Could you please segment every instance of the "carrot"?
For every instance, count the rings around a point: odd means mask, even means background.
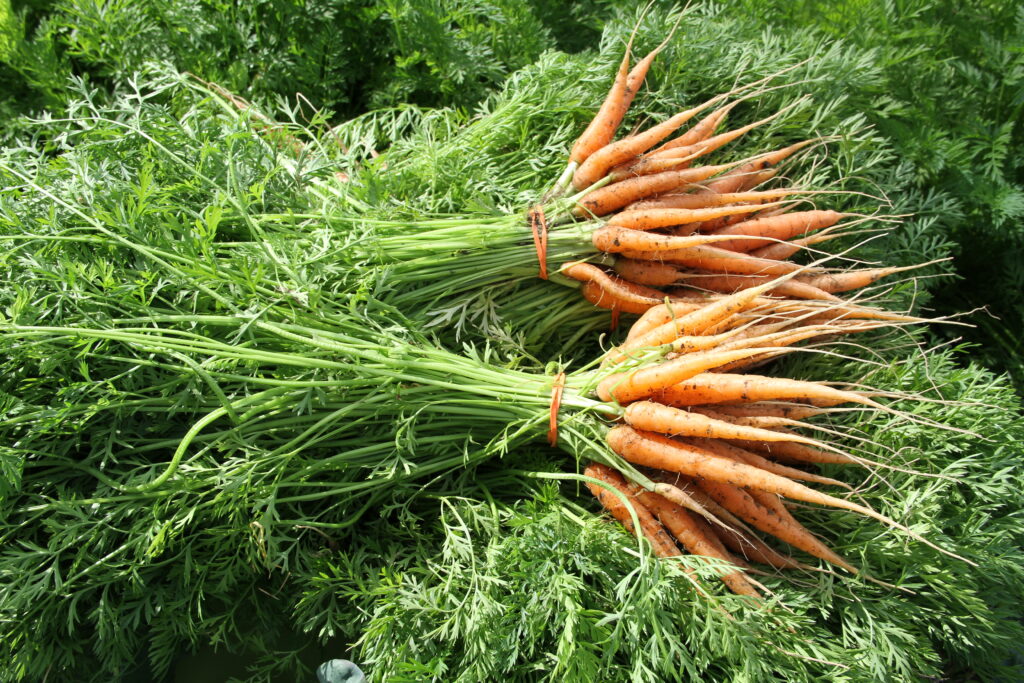
[[[790,432],[777,432],[772,430],[740,425],[711,418],[700,413],[684,411],[673,407],[650,401],[638,401],[627,406],[623,414],[624,421],[638,430],[662,433],[670,436],[701,437],[712,439],[727,439],[756,440],[764,442],[777,441],[786,441],[819,446],[819,441]]]
[[[663,301],[665,297],[656,298],[633,291],[630,284],[617,279],[608,278],[607,280],[591,280],[584,283],[581,290],[584,299],[598,307],[618,311],[635,314],[641,314],[651,307],[656,305]]]
[[[668,306],[664,310],[665,314],[671,313],[672,317],[667,321],[629,339],[611,354],[624,352],[631,349],[660,346],[669,343],[674,339],[681,336],[690,336],[705,333],[709,327],[736,314],[756,302],[761,294],[769,288],[770,283],[759,287],[751,288],[711,302],[692,311],[684,312],[682,308],[674,305],[670,312]]]
[[[722,420],[733,424],[764,429],[797,428],[813,428],[813,425],[786,418],[760,415],[754,416],[734,416],[702,406],[691,406],[689,410],[717,420]]]
[[[728,193],[740,191],[757,174],[771,167],[776,165],[804,147],[819,141],[815,139],[805,141],[774,151],[762,154],[724,174],[719,178],[707,185],[706,191],[710,193]]]
[[[606,145],[595,152],[580,165],[573,177],[573,185],[577,190],[581,190],[600,180],[614,167],[630,160],[642,153],[671,133],[697,113],[701,107],[697,107],[677,114],[665,121],[643,132]]]
[[[779,514],[777,510],[770,509],[759,503],[750,492],[734,486],[712,481],[701,481],[699,485],[718,503],[760,530],[812,555],[856,574],[859,570],[829,548],[790,516],[786,518]]]
[[[599,383],[597,393],[601,400],[625,403],[644,398],[674,386],[687,379],[722,364],[776,350],[759,348],[724,352],[710,351],[688,354],[654,365],[623,373],[611,374]]]
[[[626,251],[672,251],[719,242],[732,241],[731,236],[700,235],[682,236],[664,235],[637,229],[608,224],[592,232],[592,243],[597,249],[606,253],[620,253]]]
[[[742,448],[759,451],[775,458],[781,458],[791,461],[819,464],[859,464],[865,461],[859,461],[847,455],[819,450],[805,445],[788,442],[781,442],[775,441],[771,442],[754,440],[733,443]]]
[[[745,523],[719,504],[689,478],[682,475],[654,469],[647,474],[652,481],[677,487],[696,502],[715,516],[717,523],[709,526],[720,540],[732,551],[747,559],[781,569],[807,569],[805,565],[786,555],[782,555],[755,536]]]
[[[783,260],[790,257],[801,249],[829,240],[844,236],[844,233],[834,233],[829,227],[813,235],[784,242],[780,242],[755,249],[749,253],[753,256],[764,259]]]
[[[702,142],[710,137],[725,118],[740,101],[736,101],[717,110],[712,112],[680,136],[665,143],[652,152],[656,154],[678,148],[687,148]]]
[[[637,431],[628,426],[621,425],[611,428],[606,438],[609,446],[626,460],[640,465],[673,471],[714,482],[758,489],[801,501],[850,511],[873,519],[902,532],[938,551],[961,560],[973,566],[977,564],[936,545],[902,524],[868,507],[820,492],[798,483],[745,464],[725,459],[657,434]]]
[[[629,210],[616,214],[607,221],[607,225],[640,230],[650,230],[683,224],[700,222],[723,216],[752,213],[760,210],[765,206],[773,206],[778,204],[767,205],[739,205],[693,209],[663,209]]]
[[[780,116],[797,104],[795,103],[769,116],[742,127],[699,141],[684,147],[664,148],[653,152],[647,157],[651,159],[660,158],[678,158],[682,157],[693,158],[710,153],[737,139],[753,129],[771,121]],[[643,173],[634,167],[632,171],[636,173]],[[641,166],[645,160],[641,160],[636,166]]]
[[[581,164],[596,151],[609,143],[613,138],[633,98],[633,92],[629,92],[627,88],[630,54],[633,37],[631,35],[612,86],[597,113],[574,144],[570,153],[570,163]]]
[[[639,261],[627,258],[616,258],[613,267],[617,274],[628,281],[645,286],[660,287],[673,284],[679,279],[680,273],[678,268],[669,264],[658,263],[647,261]]]
[[[771,190],[720,194],[702,193],[670,194],[656,199],[639,202],[636,209],[652,209],[656,208],[671,209],[698,209],[740,203],[761,203],[767,200],[779,199],[796,193],[800,191],[792,188],[782,188]],[[635,210],[632,206],[626,210]],[[742,220],[750,220],[748,217]]]
[[[724,249],[748,252],[754,249],[770,245],[778,241],[784,241],[811,232],[830,227],[849,214],[828,210],[813,210],[791,213],[765,218],[752,218],[714,231],[716,235],[732,235],[758,236],[768,238],[764,240],[741,239],[734,243],[725,243],[717,246]]]
[[[785,418],[795,420],[800,420],[828,412],[827,409],[792,403],[750,403],[739,405],[715,405],[715,411],[727,415],[739,417],[757,417],[764,416]]]
[[[774,462],[746,449],[718,439],[693,438],[685,440],[716,455],[746,463],[777,475],[796,480],[835,486],[853,490],[848,484],[832,478],[821,476]]]
[[[766,275],[778,276],[803,270],[810,272],[815,270],[791,263],[757,258],[749,255],[722,249],[712,246],[696,246],[685,249],[664,251],[630,250],[622,252],[626,257],[641,260],[665,261],[715,273]]]
[[[660,392],[657,399],[669,405],[683,406],[725,402],[749,402],[779,400],[814,400],[826,405],[834,405],[849,402],[876,407],[876,402],[855,392],[839,390],[819,383],[754,375],[738,375],[703,373],[690,378]]]
[[[730,166],[730,164],[664,172],[645,176],[627,178],[587,193],[573,210],[574,215],[581,216],[589,215],[602,216],[622,208],[643,198],[674,190],[680,187],[701,181],[715,175]]]
[[[599,463],[591,463],[584,470],[584,475],[606,483],[626,495],[640,524],[640,531],[650,543],[655,554],[659,557],[671,557],[680,555],[681,553],[663,526],[651,515],[650,511],[631,494],[627,483],[620,473],[611,468]],[[597,484],[587,482],[586,486],[602,505],[631,533],[637,534],[630,510],[619,497]]]
[[[627,342],[634,338],[643,334],[648,330],[672,319],[673,315],[677,313],[678,309],[671,304],[662,303],[649,309],[635,322],[628,332],[626,339]]]
[[[897,273],[919,268],[927,264],[918,265],[858,270],[847,272],[821,275],[806,279],[807,284],[831,293],[844,292],[867,286],[884,277]]]
[[[691,514],[681,507],[654,493],[642,491],[635,492],[636,498],[656,516],[659,520],[691,554],[710,557],[728,562],[734,562],[730,554],[721,552],[707,536]],[[735,593],[752,597],[761,596],[740,571],[733,571],[721,574],[722,581]]]
[[[765,218],[780,215],[787,213],[797,206],[794,202],[778,207],[764,210],[752,215],[746,214],[738,214],[700,223],[695,226],[698,232],[707,233],[712,233],[725,227],[739,223],[752,217],[757,218]],[[712,196],[716,196],[699,190],[694,194]],[[741,192],[733,193],[734,194],[741,194]]]
[[[771,280],[771,276],[763,275],[719,275],[692,273],[685,274],[677,272],[677,280],[688,283],[692,286],[718,292],[731,293],[762,284]],[[772,288],[769,293],[779,296],[786,296],[795,298],[840,301],[837,297],[802,280],[791,280],[782,283]],[[668,264],[662,264],[669,268]]]

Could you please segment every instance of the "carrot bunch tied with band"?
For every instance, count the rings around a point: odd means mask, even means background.
[[[793,186],[769,187],[781,164],[826,139],[806,140],[729,163],[705,164],[704,157],[801,105],[801,99],[767,117],[723,133],[715,132],[737,105],[773,88],[766,85],[773,76],[719,95],[641,131],[613,140],[640,83],[628,69],[630,41],[614,83],[603,105],[573,148],[568,169],[549,196],[565,192],[568,177],[576,197],[572,211],[576,216],[598,221],[592,235],[593,247],[607,255],[600,268],[585,269],[569,263],[561,272],[583,283],[586,299],[613,312],[643,313],[653,300],[690,298],[709,293],[731,293],[798,270],[799,266],[786,260],[824,242],[851,234],[853,227],[876,217],[808,206],[813,197],[829,194]],[[833,301],[842,293],[865,287],[887,276],[920,266],[847,269],[821,268],[800,273],[769,294],[803,299]],[[664,45],[660,45],[639,63],[635,71],[644,74]],[[685,129],[686,124],[703,112],[704,116]],[[625,88],[627,72],[633,78]]]
[[[769,544],[766,536],[853,575],[862,571],[802,525],[785,500],[848,511],[869,517],[948,554],[901,523],[843,495],[851,486],[813,470],[822,464],[883,469],[894,465],[856,455],[821,437],[831,430],[810,420],[846,404],[865,410],[898,413],[863,390],[839,389],[828,384],[748,373],[750,365],[801,349],[793,345],[805,340],[879,329],[902,322],[842,303],[789,301],[763,298],[762,293],[778,283],[773,281],[694,308],[665,304],[651,309],[633,327],[625,342],[607,353],[596,391],[598,398],[619,407],[619,422],[605,435],[609,448],[641,478],[630,481],[608,463],[591,463],[585,470],[590,491],[627,529],[645,538],[657,556],[668,559],[686,551],[726,563],[720,577],[733,592],[754,597],[761,595],[756,583],[746,570],[753,562],[774,569],[808,568],[804,562]],[[822,315],[828,308],[845,313],[839,318]],[[812,325],[800,319],[809,312],[818,322]],[[830,487],[832,492],[823,492],[813,485]]]

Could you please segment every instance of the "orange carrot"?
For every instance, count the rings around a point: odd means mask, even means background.
[[[582,198],[573,212],[577,216],[595,215],[602,216],[622,208],[641,199],[673,190],[708,178],[729,167],[729,165],[720,165],[673,171],[625,179],[600,188],[588,193]]]
[[[617,274],[626,280],[636,284],[655,287],[660,287],[673,284],[679,279],[680,271],[673,265],[646,261],[641,261],[625,258],[616,258],[613,267]]]
[[[680,136],[665,143],[652,152],[655,154],[679,148],[687,148],[707,140],[730,112],[740,102],[736,101],[717,110],[712,112]]]
[[[597,249],[606,253],[619,253],[627,251],[676,251],[692,247],[707,245],[717,242],[732,242],[732,236],[700,235],[683,236],[665,235],[612,224],[608,224],[592,232],[592,243]]]
[[[570,153],[570,163],[581,164],[596,151],[609,143],[614,137],[617,129],[625,115],[634,95],[627,90],[627,85],[632,35],[618,70],[613,84],[599,110],[583,133],[574,144]]]
[[[612,374],[600,382],[597,389],[598,396],[604,401],[616,401],[623,404],[663,391],[707,370],[733,361],[777,350],[773,348],[760,348],[721,352],[714,350],[684,355],[658,364],[623,373]]]
[[[591,463],[584,470],[585,475],[611,485],[626,496],[632,506],[640,524],[640,531],[650,543],[655,554],[659,557],[671,557],[681,555],[680,551],[664,528],[651,514],[649,510],[632,496],[627,483],[620,473],[611,468],[599,463]],[[636,534],[630,510],[619,497],[602,486],[587,481],[587,487],[603,506],[630,532]]]
[[[755,249],[749,253],[753,256],[765,259],[782,260],[787,259],[801,249],[829,240],[844,236],[842,232],[834,232],[830,229],[825,229],[815,234],[785,242],[780,242]]]
[[[732,235],[758,236],[768,238],[764,240],[741,239],[734,243],[724,243],[718,247],[731,250],[747,252],[801,235],[832,226],[848,214],[827,210],[814,210],[791,213],[767,218],[753,218],[716,230],[715,235]]]
[[[624,421],[638,430],[661,433],[671,436],[694,437],[702,437],[711,439],[756,440],[764,442],[775,441],[786,441],[819,446],[819,441],[790,432],[777,432],[772,430],[745,426],[711,418],[696,412],[690,412],[651,401],[638,401],[627,406],[623,414]]]
[[[827,452],[801,444],[775,441],[771,442],[754,440],[750,441],[734,442],[741,448],[754,450],[769,455],[774,458],[780,458],[791,461],[819,464],[859,464],[858,461],[848,455],[832,452]]]
[[[726,459],[657,434],[637,431],[628,426],[620,425],[608,431],[607,442],[611,448],[629,462],[659,469],[666,469],[709,481],[771,492],[793,499],[854,512],[873,519],[902,532],[938,551],[973,565],[977,564],[936,545],[902,524],[868,507],[846,500],[822,493],[798,483],[745,464]]]
[[[765,205],[737,205],[705,208],[699,209],[662,209],[630,210],[615,214],[607,222],[607,226],[615,226],[639,230],[650,230],[683,224],[700,222],[719,217],[740,214],[749,214],[760,210],[766,206],[774,206],[778,204],[767,204]]]
[[[792,403],[751,403],[739,405],[716,405],[715,410],[720,413],[738,417],[757,417],[764,416],[785,418],[795,420],[801,420],[828,412],[827,409]]]
[[[672,194],[663,196],[657,199],[638,202],[641,206],[635,208],[692,209],[700,209],[739,203],[761,203],[768,200],[779,199],[800,192],[792,188],[781,188],[770,190],[719,194],[705,193]],[[628,210],[635,210],[631,206]],[[752,220],[748,218],[743,220]]]
[[[698,107],[678,113],[667,120],[643,132],[606,145],[595,152],[580,165],[573,177],[573,185],[577,190],[581,190],[600,180],[614,167],[636,157],[670,134],[701,109]]]
[[[779,163],[798,151],[819,140],[807,140],[787,147],[760,155],[746,163],[735,168],[707,185],[706,191],[716,193],[728,193],[740,191],[749,181],[759,173]]]
[[[716,455],[740,461],[780,476],[795,480],[837,486],[842,488],[851,489],[849,485],[838,480],[807,472],[771,461],[764,457],[732,443],[717,439],[694,438],[685,440]]]
[[[734,561],[730,554],[723,554],[705,534],[692,515],[681,507],[652,492],[641,491],[635,494],[637,499],[655,515],[660,521],[690,553],[710,557],[729,562]],[[740,571],[733,571],[721,574],[722,581],[735,593],[754,597],[761,596]]]
[[[840,273],[820,275],[806,279],[807,284],[831,293],[844,292],[867,286],[884,277],[897,273],[921,267],[921,265],[914,265],[910,266],[858,270]]]
[[[757,286],[772,280],[771,276],[763,275],[719,275],[692,273],[686,274],[677,272],[677,280],[687,283],[696,288],[726,293],[733,293],[753,286]],[[771,294],[796,298],[839,301],[839,298],[802,280],[791,280],[780,284],[769,290]]]
[[[758,258],[740,253],[722,249],[712,246],[698,246],[685,249],[664,251],[631,250],[622,252],[625,257],[641,260],[661,261],[680,264],[714,273],[766,275],[778,276],[802,270],[809,272],[820,269],[807,268],[791,263]]]
[[[858,573],[857,569],[815,537],[801,525],[790,519],[785,519],[774,510],[768,509],[755,500],[751,493],[735,486],[712,481],[701,481],[699,485],[706,491],[721,505],[760,530],[810,554],[854,573]]]
[[[721,373],[704,373],[692,377],[660,392],[657,399],[669,405],[683,406],[725,402],[753,402],[779,400],[814,400],[826,405],[834,405],[849,402],[876,407],[876,402],[855,392],[839,390],[819,383],[754,375],[733,375]]]
[[[648,475],[652,481],[667,484],[678,488],[705,509],[713,514],[720,523],[708,525],[719,539],[732,551],[744,558],[780,569],[804,569],[806,566],[787,555],[783,555],[756,537],[743,521],[723,507],[712,498],[691,479],[682,475],[661,470],[651,470]]]
[[[710,302],[692,311],[684,312],[682,308],[674,305],[671,310],[672,318],[628,340],[616,350],[622,352],[637,348],[662,346],[681,336],[690,336],[706,333],[709,327],[732,316],[758,301],[760,295],[772,285],[767,284],[760,287],[754,287]],[[670,313],[667,306],[665,312]]]

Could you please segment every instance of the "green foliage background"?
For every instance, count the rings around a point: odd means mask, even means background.
[[[31,506],[5,517],[0,573],[5,593],[4,680],[39,680],[52,668],[71,680],[161,676],[192,651],[216,646],[237,656],[252,680],[295,680],[323,652],[345,650],[387,680],[673,680],[760,680],[783,671],[787,680],[890,680],[1014,676],[1004,665],[1019,642],[1022,587],[1019,399],[1007,383],[959,353],[935,353],[930,361],[889,351],[869,381],[885,388],[936,392],[971,408],[923,405],[920,414],[984,434],[990,441],[920,429],[883,418],[852,424],[922,466],[960,481],[890,478],[898,496],[875,490],[873,503],[908,516],[930,537],[967,549],[986,571],[971,572],[863,521],[817,513],[840,552],[917,592],[911,597],[824,577],[803,594],[781,580],[775,584],[792,610],[775,625],[741,611],[735,624],[690,598],[679,576],[637,563],[617,529],[596,519],[574,490],[506,471],[571,471],[576,463],[537,448],[426,493],[388,501],[381,521],[360,525],[357,534],[282,533],[273,563],[249,518],[255,504],[245,487],[185,487],[151,508],[113,508],[99,524],[72,501],[87,492],[78,474],[24,466],[22,453],[4,444],[0,510],[16,504],[22,487],[51,510],[40,525]],[[5,163],[33,174],[42,186],[86,204],[108,225],[171,243],[183,226],[197,226],[182,248],[204,249],[209,231],[227,234],[241,226],[214,216],[224,191],[243,196],[255,211],[310,209],[300,182],[342,171],[374,175],[369,150],[384,151],[392,173],[357,197],[387,217],[438,211],[514,211],[549,177],[606,86],[635,12],[632,3],[410,1],[358,2],[67,1],[8,4],[0,0],[0,105]],[[765,137],[784,137],[815,126],[856,130],[867,121],[876,131],[847,142],[830,169],[860,169],[918,217],[876,248],[901,262],[954,252],[960,281],[937,280],[929,302],[947,311],[985,304],[1003,318],[981,326],[973,353],[997,369],[1021,370],[1024,278],[1021,110],[1024,105],[1024,10],[1012,3],[938,1],[813,3],[780,1],[699,5],[686,25],[687,46],[673,45],[654,68],[638,109],[662,114],[789,60],[816,56],[825,79],[812,87],[822,112],[808,111]],[[36,262],[5,260],[4,316],[39,316],[41,291],[54,300],[47,319],[96,314],[72,294],[86,287],[114,298],[138,297],[161,284],[144,269],[87,252],[56,268],[44,249]],[[190,71],[256,103],[267,115],[344,137],[349,151],[329,147],[330,136],[293,131],[324,154],[296,175],[283,171],[250,127],[181,88],[176,71]],[[63,225],[69,220],[36,192],[4,198],[4,226]],[[224,183],[216,192],[112,121],[132,123]],[[57,368],[51,358],[10,357],[7,382],[32,361],[66,377],[73,392],[79,365]],[[863,379],[837,360],[791,365],[812,377]],[[92,575],[64,600],[52,599],[68,569]],[[642,34],[648,48],[663,27],[650,20]],[[22,117],[46,110],[57,118],[34,123]],[[194,557],[210,581],[194,581]]]

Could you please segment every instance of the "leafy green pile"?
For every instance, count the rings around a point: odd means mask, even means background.
[[[308,653],[324,645],[361,663],[375,680],[444,680],[919,679],[971,671],[986,678],[1017,675],[1003,664],[1023,635],[1017,620],[1023,595],[1019,411],[1008,383],[950,351],[930,351],[921,333],[842,348],[863,362],[818,355],[787,363],[788,373],[924,395],[899,407],[963,431],[941,431],[882,415],[846,414],[834,426],[876,442],[865,453],[943,477],[829,471],[858,485],[862,500],[981,565],[971,568],[852,515],[813,509],[799,514],[839,552],[907,593],[825,573],[763,577],[780,602],[767,614],[712,588],[712,599],[697,598],[684,572],[639,554],[637,542],[603,519],[571,474],[580,466],[572,457],[541,446],[514,447],[513,414],[465,415],[479,428],[460,431],[445,412],[415,403],[422,390],[373,375],[374,368],[400,361],[445,373],[439,342],[458,352],[463,374],[550,377],[537,357],[581,365],[597,356],[597,339],[567,345],[557,327],[531,327],[522,306],[579,311],[576,292],[555,283],[525,281],[490,295],[503,336],[469,318],[430,326],[387,296],[417,291],[385,269],[361,267],[348,248],[455,211],[482,225],[531,204],[560,170],[570,141],[603,93],[631,23],[609,26],[598,58],[549,53],[516,74],[469,119],[461,111],[400,108],[365,115],[338,127],[283,125],[303,146],[282,145],[257,121],[187,80],[158,70],[109,101],[83,86],[67,94],[67,116],[42,122],[0,157],[1,278],[0,393],[0,519],[0,680],[107,680],[138,670],[159,679],[184,654],[210,645],[246,657],[249,680],[310,678]],[[886,85],[874,53],[809,34],[781,37],[748,21],[705,10],[690,15],[656,66],[635,110],[655,116],[814,56],[799,74],[814,103],[744,143],[749,150],[793,140],[810,132],[842,134],[807,180],[887,194],[895,212],[925,213],[856,252],[899,264],[949,253],[930,209],[948,200],[919,189],[903,158],[881,134],[863,129],[870,92]],[[366,377],[338,367],[371,338],[386,341],[389,357],[368,361]],[[96,329],[133,326],[145,342],[38,329],[57,326]],[[336,464],[367,456],[372,498]],[[175,451],[199,419],[220,409],[224,415],[201,431],[173,470]],[[402,404],[411,406],[402,418],[374,424],[374,401]],[[736,114],[744,122],[796,95],[782,91]],[[893,291],[891,301],[921,306],[927,296],[911,281]],[[322,338],[271,336],[266,325],[318,328]],[[657,42],[667,22],[657,11],[640,28],[644,41]],[[468,464],[418,478],[417,462]],[[346,344],[332,351],[309,343],[344,330]],[[189,349],[156,339],[184,338]]]
[[[73,74],[105,89],[124,85],[145,63],[158,61],[192,73],[260,103],[283,98],[298,110],[329,109],[340,118],[399,103],[468,107],[474,105],[511,72],[526,65],[551,46],[576,51],[598,36],[599,4],[567,4],[547,0],[513,1],[341,0],[231,2],[224,0],[163,0],[140,3],[122,0],[100,3],[89,0],[34,0],[12,8],[6,0],[0,4],[0,90],[5,91],[0,107],[5,116],[42,107],[60,111],[67,102],[66,83]]]

